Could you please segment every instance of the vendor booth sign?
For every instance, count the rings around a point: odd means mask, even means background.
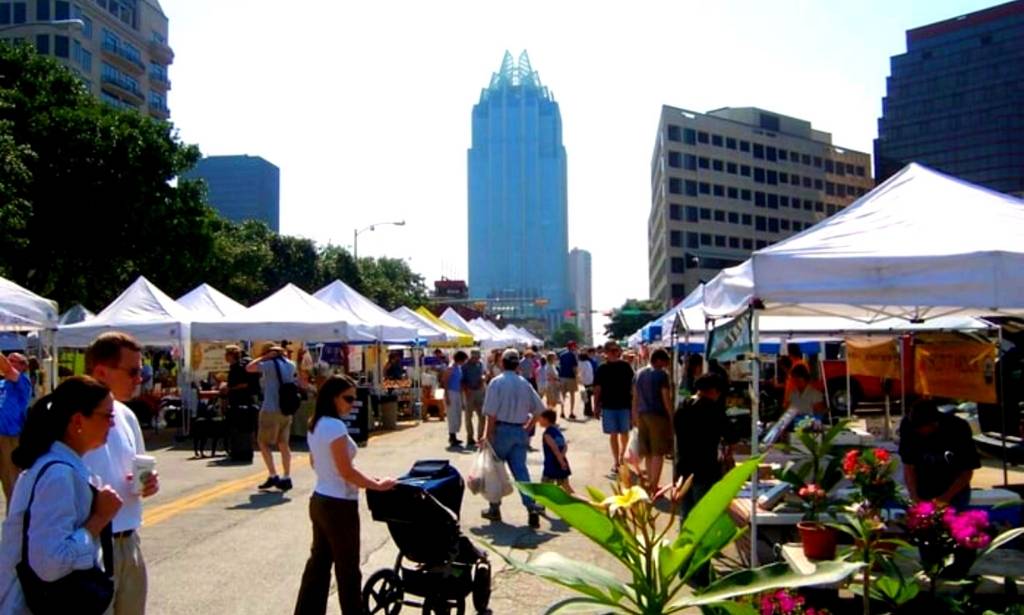
[[[708,344],[708,359],[713,359],[721,361],[728,361],[736,359],[740,354],[751,354],[753,350],[751,327],[753,311],[749,310],[729,322],[712,330]]]
[[[898,340],[892,339],[862,338],[849,338],[845,340],[850,374],[855,375],[871,376],[883,379],[900,380],[900,356]]]
[[[225,342],[192,343],[192,354],[191,359],[192,373],[199,378],[205,378],[209,373],[226,374],[229,370],[229,365],[226,359],[225,350],[229,343]]]
[[[919,341],[914,346],[915,392],[924,395],[974,401],[978,403],[996,403],[995,370],[996,346],[989,343],[958,340],[929,342]]]

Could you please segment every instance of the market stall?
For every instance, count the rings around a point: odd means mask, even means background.
[[[54,332],[58,325],[58,307],[56,302],[40,296],[4,278],[0,278],[0,332],[38,332],[40,336],[40,345],[48,356],[40,357],[44,361],[47,384],[51,389],[57,378],[56,363],[56,348],[54,344]]]

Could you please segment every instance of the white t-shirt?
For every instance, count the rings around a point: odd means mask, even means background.
[[[593,366],[589,360],[580,359],[578,370],[580,381],[584,386],[591,386],[594,382],[594,373]]]
[[[824,401],[823,393],[809,385],[801,392],[794,388],[790,391],[790,398],[789,409],[795,410],[799,414],[814,414],[814,406]]]
[[[82,459],[91,472],[100,476],[104,485],[111,485],[122,499],[123,504],[112,523],[112,531],[116,533],[131,530],[139,530],[142,522],[142,495],[132,493],[132,483],[127,477],[131,473],[135,455],[142,455],[146,453],[145,445],[139,422],[132,410],[122,403],[115,400],[113,406],[114,422],[109,431],[106,444],[85,454]]]
[[[339,473],[331,449],[331,445],[335,440],[342,438],[346,439],[350,458],[354,459],[357,452],[357,446],[350,436],[346,425],[342,420],[332,417],[321,417],[317,422],[314,430],[307,433],[307,442],[314,461],[314,469],[316,476],[315,492],[328,497],[351,500],[358,500],[358,488],[345,480]]]

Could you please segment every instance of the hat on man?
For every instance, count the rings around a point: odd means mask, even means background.
[[[520,359],[519,352],[511,348],[506,350],[502,354],[502,361],[513,361],[518,362]]]
[[[572,340],[569,340],[567,344],[567,348],[572,349],[576,349],[577,345],[576,341]]]

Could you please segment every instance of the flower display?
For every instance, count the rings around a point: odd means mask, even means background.
[[[989,526],[989,520],[987,512],[983,510],[971,510],[960,513],[956,513],[944,519],[950,534],[958,546],[976,550],[986,548],[991,542],[992,538],[988,532]]]
[[[906,521],[908,529],[914,532],[918,532],[932,528],[936,525],[936,519],[939,509],[935,503],[930,501],[923,501],[915,504],[908,508]]]
[[[899,497],[893,474],[895,470],[895,461],[887,450],[879,448],[867,450],[852,449],[844,456],[842,466],[844,475],[852,481],[858,492],[857,499],[864,501],[871,509],[880,510],[888,503],[898,501]]]
[[[765,592],[756,597],[755,602],[760,615],[830,615],[828,610],[806,606],[806,601],[804,597],[790,590],[783,589]]]
[[[621,494],[610,496],[601,502],[601,506],[607,506],[610,514],[614,515],[620,510],[629,508],[639,502],[650,502],[650,498],[644,489],[638,486],[632,486],[622,492]]]

